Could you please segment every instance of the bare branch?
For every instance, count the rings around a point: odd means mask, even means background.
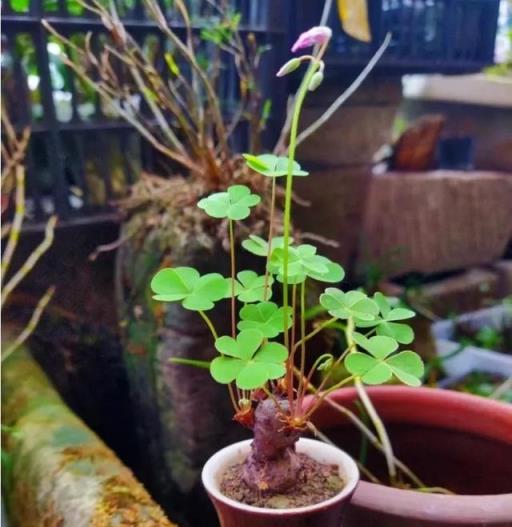
[[[9,345],[9,347],[2,352],[1,359],[2,362],[23,345],[33,332],[39,322],[44,310],[52,298],[55,292],[55,287],[51,285],[39,300],[34,310],[28,323],[16,338],[13,343]]]

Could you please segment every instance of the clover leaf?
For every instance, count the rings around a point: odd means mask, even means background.
[[[257,156],[249,154],[243,154],[246,164],[253,170],[267,177],[277,177],[286,176],[288,173],[288,169],[289,161],[288,157],[282,157],[271,154],[264,154]],[[295,161],[292,162],[292,176],[306,176],[310,173],[302,170],[299,164]]]
[[[379,312],[378,305],[364,293],[360,291],[350,291],[346,293],[336,288],[327,288],[324,293],[320,296],[320,303],[328,312],[331,316],[342,319],[346,319],[353,317],[359,320],[370,321],[374,320]]]
[[[419,386],[424,372],[424,366],[420,357],[412,351],[408,350],[394,354],[398,348],[398,344],[393,338],[385,336],[375,336],[368,338],[358,333],[354,333],[353,338],[358,345],[369,353],[353,352],[349,353],[344,362],[345,366],[350,373],[360,377],[364,383],[372,385],[386,383],[394,376],[405,384],[412,386]]]
[[[284,329],[285,311],[283,307],[278,307],[274,302],[259,302],[261,303],[244,306],[240,311],[240,320],[237,326],[239,330],[247,330],[251,329],[260,331],[266,338],[273,338],[280,334]],[[290,328],[292,324],[292,314],[290,309],[288,315],[288,322],[287,327]]]
[[[381,293],[378,292],[374,294],[373,299],[379,307],[380,313],[373,321],[356,320],[357,327],[376,327],[376,331],[377,335],[388,336],[393,338],[402,344],[408,344],[412,342],[414,338],[414,333],[411,327],[406,324],[396,322],[412,318],[415,316],[414,311],[404,308],[392,306],[391,301]]]
[[[331,261],[327,258],[316,254],[317,249],[312,245],[304,244],[297,247],[289,247],[288,252],[288,284],[294,284],[301,283],[308,277],[321,281],[334,283],[341,281],[344,277],[344,271],[341,266]],[[272,252],[268,266],[268,270],[277,275],[277,280],[283,283],[285,270],[284,261],[284,248],[280,247],[275,247]]]
[[[260,237],[255,235],[249,235],[249,238],[242,242],[242,247],[249,252],[258,256],[266,257],[268,253],[268,248],[269,246],[267,241]],[[272,249],[284,247],[284,237],[273,237],[271,243]],[[293,243],[293,239],[290,238],[289,243]]]
[[[206,311],[213,308],[215,302],[226,297],[228,286],[228,281],[218,273],[212,273],[201,276],[197,270],[189,267],[178,267],[174,268],[166,268],[159,271],[153,278],[151,282],[151,289],[155,293],[153,297],[155,300],[169,302],[181,301],[184,308],[196,311]]]
[[[212,194],[205,198],[201,199],[198,203],[198,207],[204,210],[210,216],[217,218],[228,218],[231,220],[241,220],[247,218],[250,214],[250,208],[260,203],[261,200],[260,196],[251,193],[250,189],[244,185],[234,185],[229,187],[226,192],[221,192]]]
[[[242,271],[237,274],[238,286],[236,289],[237,296],[240,301],[246,303],[261,302],[272,297],[272,289],[271,287],[274,281],[272,276],[265,277],[264,275],[258,276],[256,272],[249,270]]]
[[[285,364],[288,354],[287,349],[281,344],[272,341],[261,346],[264,336],[257,330],[246,330],[240,332],[235,340],[227,335],[216,340],[215,347],[222,354],[210,363],[210,371],[213,378],[219,383],[226,384],[235,381],[237,386],[241,389],[253,389],[261,387],[269,380],[281,377],[286,373]]]

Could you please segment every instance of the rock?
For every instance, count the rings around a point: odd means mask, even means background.
[[[394,147],[391,163],[391,169],[399,171],[424,171],[434,168],[436,159],[438,141],[446,119],[441,115],[426,115],[415,121],[404,131],[397,141]]]

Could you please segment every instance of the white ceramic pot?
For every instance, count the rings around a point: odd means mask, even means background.
[[[303,507],[286,509],[268,509],[251,506],[233,500],[223,495],[220,491],[220,483],[223,475],[227,468],[244,460],[250,454],[251,439],[235,443],[219,451],[210,458],[205,465],[202,472],[202,481],[205,488],[216,509],[222,527],[340,527],[344,509],[355,489],[359,480],[359,471],[355,462],[348,454],[333,446],[316,440],[301,438],[297,443],[297,452],[306,454],[320,463],[333,464],[339,466],[339,473],[346,484],[340,493],[329,499],[317,504]]]

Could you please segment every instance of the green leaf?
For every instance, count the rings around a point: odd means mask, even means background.
[[[419,386],[424,372],[424,366],[419,356],[415,353],[409,350],[388,356],[394,352],[389,350],[393,347],[390,342],[385,344],[381,340],[376,349],[372,344],[372,352],[374,356],[359,352],[351,352],[346,358],[344,362],[346,369],[352,374],[361,378],[364,383],[373,385],[387,382],[391,379],[393,375],[400,381],[411,386]],[[354,338],[363,344],[367,345],[372,339],[366,339],[361,334]]]
[[[239,286],[236,293],[240,301],[245,303],[260,302],[271,299],[272,294],[272,285],[274,281],[272,276],[265,277],[264,275],[258,276],[256,272],[250,270],[238,272],[237,277],[239,282]],[[267,283],[265,288],[265,282]]]
[[[240,332],[236,339],[227,336],[221,337],[215,343],[216,347],[223,355],[214,359],[210,366],[211,375],[218,382],[225,384],[235,381],[238,387],[242,389],[253,389],[263,386],[268,380],[280,378],[286,373],[285,364],[288,354],[287,349],[281,344],[274,342],[266,343],[260,348],[263,337],[260,332],[253,330],[245,330]]]
[[[330,282],[338,282],[342,280],[344,276],[344,272],[341,266],[332,262],[327,258],[316,254],[317,248],[308,244],[304,244],[297,247],[289,247],[288,254],[288,284],[294,284],[301,283],[308,277],[321,281]],[[275,247],[272,251],[268,266],[269,271],[277,275],[277,281],[284,282],[284,248],[280,247]]]
[[[367,351],[377,359],[384,359],[390,355],[398,349],[398,343],[393,339],[387,336],[373,336],[369,339],[358,333],[354,333],[353,338],[358,345]]]
[[[379,308],[381,316],[385,319],[391,308],[391,307],[386,297],[380,292],[376,292],[373,296],[374,301],[376,302]]]
[[[364,383],[373,385],[385,383],[392,378],[392,370],[384,363],[379,361],[373,357],[359,352],[353,352],[347,356],[344,362],[346,369],[352,374],[360,377]]]
[[[249,235],[249,238],[242,242],[242,247],[249,252],[258,256],[266,257],[268,253],[268,245],[267,241],[258,236],[254,235]],[[284,237],[273,237],[271,243],[272,249],[284,247]],[[290,239],[290,243],[293,243],[293,239]]]
[[[334,262],[328,261],[324,261],[327,271],[320,273],[313,271],[309,271],[308,274],[309,277],[318,281],[330,283],[337,283],[342,281],[345,276],[345,272],[343,268],[338,264]],[[325,258],[320,256],[317,258]]]
[[[270,154],[264,154],[257,156],[249,154],[242,154],[249,168],[267,177],[277,177],[286,176],[288,172],[289,161],[287,157],[281,157]],[[299,164],[295,161],[292,162],[292,176],[307,176],[308,172],[302,170]]]
[[[264,385],[269,379],[269,372],[266,364],[253,361],[250,361],[245,364],[239,373],[236,378],[236,383],[239,388],[249,390],[258,388]]]
[[[325,307],[331,316],[342,319],[347,319],[351,317],[363,320],[373,320],[379,312],[378,306],[375,302],[368,298],[366,294],[360,291],[350,291],[346,293],[336,288],[327,288],[324,293],[320,296],[320,304]]]
[[[222,354],[241,359],[249,360],[252,357],[263,341],[263,336],[261,332],[253,329],[249,329],[240,332],[235,339],[229,336],[222,336],[215,341],[215,347]]]
[[[200,276],[199,272],[193,268],[185,267],[178,267],[176,268],[166,268],[159,271],[152,279],[150,287],[155,294],[154,299],[162,301],[170,301],[182,300],[193,291],[194,284],[196,283]]]
[[[214,193],[207,197],[202,199],[198,203],[198,207],[202,209],[209,215],[215,218],[228,218],[232,220],[241,220],[247,218],[250,214],[250,208],[260,203],[261,199],[258,195],[252,194],[249,188],[244,185],[235,185],[228,187],[227,192]]]
[[[210,372],[214,380],[222,384],[227,384],[233,382],[244,366],[244,362],[238,360],[234,360],[224,356],[220,356],[215,358],[211,363],[210,368]]]
[[[385,318],[388,321],[393,321],[409,319],[415,317],[415,312],[411,310],[403,308],[394,308],[389,312]]]
[[[406,350],[399,353],[388,359],[387,363],[392,370],[394,375],[403,383],[412,386],[421,386],[421,380],[420,380],[424,373],[424,365],[419,355],[410,350]]]
[[[395,321],[408,319],[414,317],[415,313],[411,310],[403,308],[393,308],[394,304],[390,298],[386,297],[378,291],[373,297],[373,299],[379,307],[380,313],[375,319],[370,321],[357,319],[355,324],[359,327],[376,327],[377,335],[388,336],[393,338],[401,344],[408,344],[412,342],[414,338],[413,330],[407,325],[394,322]]]
[[[225,298],[227,293],[228,283],[224,277],[217,273],[212,273],[201,276],[197,270],[187,267],[178,267],[174,268],[168,268],[160,270],[153,278],[151,282],[151,289],[155,293],[153,297],[155,300],[169,302],[182,301],[182,306],[187,309],[198,311],[205,311],[213,308],[215,302]]]
[[[278,307],[274,302],[261,302],[261,303],[244,306],[240,311],[240,320],[237,326],[239,330],[247,330],[251,329],[260,331],[266,338],[273,338],[283,332],[284,328],[284,321],[285,311],[283,307]],[[292,317],[291,310],[288,311],[288,328],[290,328],[292,323]]]
[[[411,327],[405,324],[401,324],[392,322],[383,321],[378,324],[376,331],[378,335],[388,336],[394,338],[398,342],[402,344],[410,344],[414,339],[414,333]]]

